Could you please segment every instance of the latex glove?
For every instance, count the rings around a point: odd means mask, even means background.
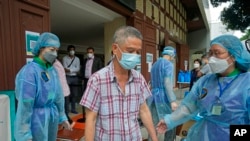
[[[174,112],[178,107],[178,104],[174,101],[175,102],[171,102],[171,108]]]
[[[72,130],[72,128],[69,122],[66,120],[67,121],[63,121],[62,125],[64,129],[71,130]]]

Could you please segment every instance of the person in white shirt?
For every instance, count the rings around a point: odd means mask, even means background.
[[[67,81],[70,88],[70,93],[69,97],[66,97],[65,100],[65,106],[66,104],[65,112],[69,112],[69,103],[71,103],[71,113],[77,114],[79,112],[77,112],[75,107],[76,101],[76,99],[78,91],[79,80],[77,74],[79,72],[80,68],[80,61],[78,57],[76,56],[75,55],[75,46],[71,45],[69,45],[67,49],[68,53],[68,55],[64,56],[62,61],[66,74]]]

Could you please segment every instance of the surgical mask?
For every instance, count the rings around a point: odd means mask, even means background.
[[[194,63],[194,68],[199,68],[201,66],[197,63]]]
[[[93,56],[93,54],[92,53],[88,53],[87,56],[88,58],[92,58]]]
[[[55,51],[48,51],[50,52],[45,52],[45,54],[43,56],[45,60],[51,64],[53,64],[55,61],[57,57],[57,52]]]
[[[213,73],[221,73],[225,72],[225,70],[232,64],[228,64],[227,60],[228,60],[229,57],[225,59],[220,59],[212,56],[212,57],[209,58],[209,62],[208,62],[211,69]]]
[[[136,65],[140,64],[141,60],[141,55],[129,53],[123,53],[120,49],[119,47],[118,47],[121,53],[122,53],[122,58],[121,56],[120,62],[117,57],[116,55],[116,57],[122,67],[127,70],[134,69]]]
[[[68,53],[73,56],[75,53],[75,52],[76,51],[72,50]]]

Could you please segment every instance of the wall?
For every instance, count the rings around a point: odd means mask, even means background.
[[[114,19],[112,22],[105,23],[104,26],[104,49],[105,59],[105,63],[106,65],[108,61],[109,61],[111,57],[112,43],[113,36],[116,29],[121,26],[126,25],[126,19],[123,17],[119,18]]]
[[[168,45],[171,45],[176,48],[176,49],[178,53],[177,60],[175,64],[175,80],[177,79],[177,75],[178,71],[183,65],[184,60],[188,60],[189,58],[189,49],[187,45],[186,46],[187,32],[186,17],[186,13],[185,9],[179,0],[137,0],[136,3],[137,14],[141,13],[145,23],[147,19],[153,21],[147,23],[150,24],[155,27],[155,48],[156,52],[154,54],[154,62],[159,56],[159,55],[164,47]],[[147,66],[146,68],[142,67],[143,69],[147,70]],[[147,80],[147,75],[146,78]]]
[[[205,29],[201,30],[200,30],[192,32],[188,34],[188,39],[187,41],[190,48],[191,54],[192,52],[192,50],[195,49],[201,49],[208,48],[209,46],[210,39],[210,35],[209,31],[208,31]]]
[[[210,32],[205,29],[204,29],[202,30],[201,30],[189,33],[188,36],[188,44],[190,48],[189,53],[190,54],[189,59],[189,67],[190,65],[189,69],[190,71],[193,67],[193,61],[195,57],[195,60],[198,56],[202,56],[200,55],[203,54],[207,52],[208,52],[209,48],[210,40]],[[195,54],[199,54],[197,57],[192,55]]]
[[[32,0],[28,1],[24,0],[0,0],[0,49],[2,60],[1,58],[0,65],[2,66],[0,69],[0,79],[1,77],[0,86],[0,90],[14,90],[14,83],[15,77],[17,73],[20,69],[26,62],[26,58],[30,58],[31,56],[26,55],[25,31],[32,31],[42,33],[40,32],[49,31],[50,27],[49,6],[49,0]]]

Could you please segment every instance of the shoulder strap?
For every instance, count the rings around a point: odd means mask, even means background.
[[[76,57],[74,57],[70,64],[69,63],[68,68],[71,66],[75,58]]]

